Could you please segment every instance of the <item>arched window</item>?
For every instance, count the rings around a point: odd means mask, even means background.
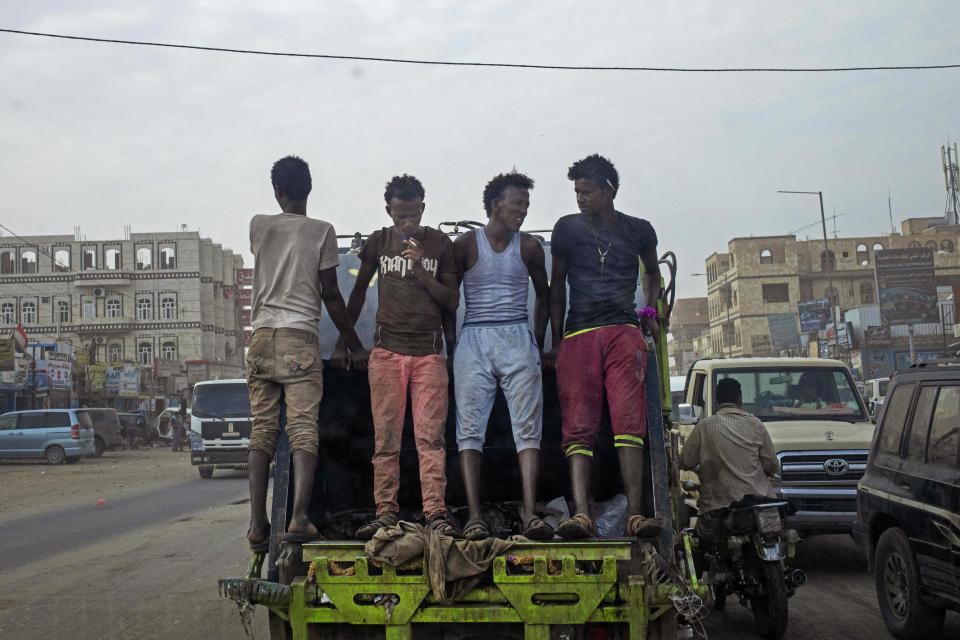
[[[922,246],[920,242],[916,241],[912,241],[908,244],[908,248],[919,248]]]
[[[870,281],[863,281],[860,285],[860,299],[862,304],[871,304],[875,303],[875,290],[874,283]]]
[[[772,252],[768,249],[763,249],[760,253],[760,264],[773,264],[773,257]]]
[[[954,253],[954,245],[952,241],[948,240],[943,240],[940,244],[940,250],[947,253]]]
[[[97,270],[97,249],[94,245],[90,247],[83,247],[82,252],[82,265],[84,270]]]
[[[732,302],[733,306],[737,306],[738,304],[738,299],[737,292],[734,288],[732,291]]]
[[[931,249],[935,252],[939,249],[938,244],[935,240],[930,240],[925,243],[924,247]]]
[[[169,296],[161,298],[160,305],[160,314],[162,320],[171,320],[176,319],[176,303],[175,298]]]
[[[147,297],[137,298],[136,306],[137,310],[137,320],[149,320],[153,319],[152,306],[152,300]]]
[[[105,307],[106,311],[106,316],[109,318],[119,318],[122,314],[122,308],[120,299],[116,297],[112,297],[107,299]]]
[[[8,302],[0,304],[0,323],[7,324],[11,324],[15,323],[15,304]]]
[[[826,250],[821,253],[820,261],[821,263],[821,271],[835,271],[836,267],[835,255],[832,251]]]
[[[57,272],[68,272],[70,269],[70,250],[62,248],[55,251],[54,256],[54,270]]]
[[[0,273],[5,274],[11,274],[15,273],[15,265],[16,263],[14,255],[14,250],[10,249],[5,250],[0,250]]]
[[[176,245],[172,244],[161,245],[159,252],[159,269],[176,269]]]
[[[105,255],[104,268],[110,270],[119,270],[121,267],[121,250],[115,247],[111,247],[106,249],[104,253]]]
[[[171,341],[164,341],[161,346],[161,358],[165,360],[176,360],[176,346],[175,342]]]
[[[865,244],[859,244],[856,250],[857,256],[856,254],[857,263],[861,266],[867,266],[869,263],[869,258],[868,249]]]
[[[137,343],[138,363],[147,365],[152,363],[153,357],[153,347],[151,342],[145,341]]]
[[[118,363],[122,360],[123,348],[121,344],[117,343],[111,343],[108,347],[108,359],[110,363]]]
[[[58,300],[56,305],[57,318],[59,323],[70,323],[70,307],[69,302],[62,300]]]
[[[876,243],[872,246],[872,250],[875,252],[884,250],[884,246],[880,243]]]
[[[36,303],[32,302],[23,302],[21,308],[21,316],[23,324],[35,324],[37,321],[37,310]]]
[[[152,269],[152,248],[144,246],[137,248],[135,255],[136,269],[139,270],[147,270]]]
[[[37,273],[37,252],[31,249],[32,250],[26,250],[21,252],[21,273],[28,274]]]

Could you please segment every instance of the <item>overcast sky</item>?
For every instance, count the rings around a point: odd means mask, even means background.
[[[836,208],[840,234],[888,233],[887,191],[891,189],[895,218],[942,214],[945,200],[939,154],[948,137],[960,138],[960,70],[817,74],[677,74],[460,68],[294,59],[85,43],[0,34],[0,220],[19,234],[70,234],[77,224],[89,239],[119,238],[126,223],[136,232],[173,230],[182,222],[244,255],[250,265],[246,225],[252,214],[276,212],[268,177],[272,161],[291,152],[306,158],[314,174],[310,214],[333,222],[339,233],[369,232],[388,223],[381,199],[384,181],[407,171],[423,179],[427,193],[426,224],[459,219],[483,220],[481,192],[489,177],[515,167],[537,180],[526,229],[550,228],[559,216],[577,211],[566,169],[572,161],[596,151],[613,159],[621,175],[618,209],[650,220],[658,230],[661,251],[674,250],[680,259],[680,296],[704,294],[703,260],[733,236],[781,234],[819,220],[816,198],[777,195],[777,189],[824,190],[828,216]],[[544,64],[680,66],[838,66],[960,63],[960,2],[738,2],[656,3],[593,1],[356,2],[64,1],[0,0],[0,27],[75,35],[281,51]]]

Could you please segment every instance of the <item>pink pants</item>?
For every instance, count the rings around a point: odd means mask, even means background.
[[[446,513],[444,498],[446,486],[444,432],[448,408],[448,376],[445,358],[440,355],[413,356],[399,354],[377,347],[370,353],[368,374],[375,434],[374,469],[374,495],[378,516],[399,511],[398,499],[400,470],[399,459],[405,415],[408,385],[410,390],[415,441],[419,459],[423,511],[426,517]]]

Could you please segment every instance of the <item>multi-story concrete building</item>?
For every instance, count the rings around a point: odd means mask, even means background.
[[[676,299],[670,320],[670,334],[671,338],[669,345],[672,375],[684,375],[692,362],[696,359],[694,341],[699,336],[709,329],[710,323],[708,312],[708,299],[704,297]]]
[[[840,311],[878,302],[873,260],[876,252],[892,248],[929,247],[935,251],[936,285],[951,286],[960,282],[960,255],[957,250],[960,239],[960,227],[944,225],[944,218],[915,218],[902,221],[901,233],[850,238],[829,238],[827,251],[822,239],[799,240],[793,235],[748,237],[737,237],[728,242],[727,251],[712,254],[705,260],[708,291],[709,338],[712,353],[727,356],[768,355],[773,352],[768,318],[774,314],[798,314],[798,302],[818,298],[829,298]]]
[[[74,352],[83,353],[85,362],[134,363],[143,370],[142,382],[156,381],[143,391],[171,395],[187,383],[187,370],[203,371],[203,377],[233,377],[241,375],[242,349],[238,344],[236,272],[243,267],[242,256],[192,231],[161,233],[136,233],[123,240],[79,240],[72,236],[0,237],[0,333],[7,333],[20,322],[32,340],[68,342]]]

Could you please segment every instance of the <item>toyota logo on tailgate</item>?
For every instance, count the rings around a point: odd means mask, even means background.
[[[841,476],[847,473],[849,469],[849,466],[846,460],[842,459],[829,459],[822,465],[827,474],[833,476]]]

